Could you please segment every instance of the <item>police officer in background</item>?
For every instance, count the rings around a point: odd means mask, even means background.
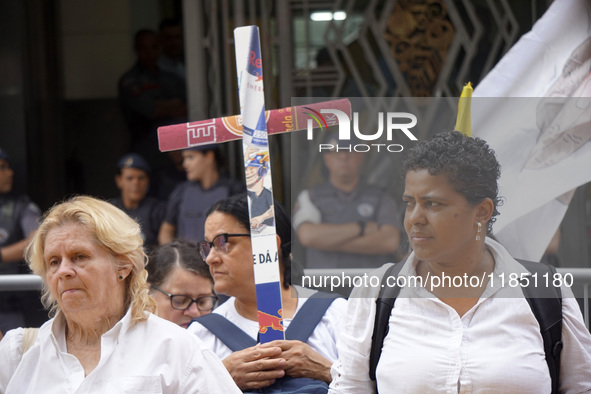
[[[323,162],[328,173],[328,182],[303,191],[299,194],[294,211],[293,224],[300,242],[306,249],[306,268],[374,268],[395,259],[394,254],[397,250],[401,240],[400,221],[395,202],[387,193],[375,186],[363,182],[360,171],[365,154],[352,151],[340,150],[324,151],[322,155]],[[338,133],[330,133],[326,141],[334,147],[338,145]]]
[[[119,98],[128,129],[131,135],[131,150],[140,154],[149,162],[156,175],[164,171],[174,169],[174,164],[168,155],[160,152],[158,146],[157,128],[161,126],[186,122],[187,118],[186,88],[184,80],[176,75],[162,69],[158,64],[161,49],[158,34],[150,29],[141,29],[135,34],[134,45],[137,61],[120,79],[118,85],[118,92]],[[160,195],[165,194],[161,189],[160,180],[158,176],[153,179],[156,191],[150,194]]]
[[[14,173],[11,167],[8,154],[0,148],[0,275],[29,273],[29,269],[23,261],[25,249],[38,227],[41,214],[39,207],[31,201],[28,196],[13,194],[13,179]],[[26,295],[22,292],[0,292],[0,331],[5,332],[9,329],[25,325]]]
[[[8,155],[4,150],[0,149],[0,267],[0,274],[15,274],[28,272],[28,268],[23,265],[20,269],[17,263],[23,260],[24,251],[30,240],[33,236],[38,226],[38,219],[40,218],[41,212],[37,205],[32,202],[28,196],[24,195],[16,195],[12,193],[13,181],[14,173],[10,165],[10,161]]]
[[[163,70],[175,74],[185,81],[186,78],[184,52],[183,31],[180,20],[173,18],[168,18],[163,20],[162,20],[159,26],[159,33],[162,49],[160,56],[158,60],[158,66]]]
[[[176,187],[172,192],[167,202],[166,213],[159,234],[158,239],[160,244],[169,243],[176,239],[188,242],[196,243],[204,240],[204,225],[206,217],[206,212],[211,205],[224,198],[244,191],[244,185],[228,176],[224,170],[224,161],[217,145],[203,145],[182,150],[183,164],[187,180]]]
[[[135,153],[130,153],[125,155],[118,161],[115,181],[118,188],[121,192],[120,196],[110,199],[109,202],[121,209],[140,224],[144,245],[149,253],[150,249],[158,244],[158,232],[164,218],[166,206],[165,202],[151,196],[147,196],[150,185],[151,168],[147,161],[141,156]]]

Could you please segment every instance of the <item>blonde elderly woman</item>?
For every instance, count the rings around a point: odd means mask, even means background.
[[[54,317],[40,327],[35,343],[22,354],[23,329],[10,330],[0,344],[0,393],[124,393],[131,392],[154,393],[225,393],[240,392],[218,358],[195,337],[177,325],[153,315],[154,301],[148,296],[147,274],[144,268],[146,257],[143,251],[139,225],[120,210],[109,203],[89,197],[80,196],[55,206],[48,212],[26,252],[27,260],[32,270],[44,280],[42,300]]]

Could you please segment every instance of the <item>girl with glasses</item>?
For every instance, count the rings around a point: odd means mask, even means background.
[[[148,280],[151,286],[150,294],[156,302],[158,316],[177,324],[186,329],[194,318],[210,313],[216,305],[218,299],[213,290],[213,281],[207,266],[200,256],[196,246],[187,242],[175,241],[168,244],[162,245],[154,251],[147,266]]]

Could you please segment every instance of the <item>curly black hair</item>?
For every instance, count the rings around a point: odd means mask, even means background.
[[[403,163],[404,174],[411,170],[427,169],[430,175],[445,174],[454,189],[465,197],[468,202],[475,206],[486,198],[490,198],[494,205],[494,211],[487,225],[487,232],[490,233],[498,212],[497,207],[502,204],[502,198],[498,197],[498,180],[500,176],[500,166],[493,151],[483,139],[469,137],[457,131],[449,131],[437,134],[430,139],[417,142],[409,151],[407,156]]]

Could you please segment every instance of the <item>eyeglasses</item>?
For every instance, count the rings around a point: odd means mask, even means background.
[[[183,295],[175,295],[171,294],[156,286],[152,286],[155,290],[159,291],[164,294],[170,298],[171,306],[173,309],[180,310],[186,310],[190,308],[194,302],[196,303],[198,310],[202,312],[209,312],[213,310],[218,298],[216,295],[200,297],[196,299],[192,299],[191,297]]]
[[[211,242],[206,241],[202,241],[198,244],[198,248],[202,258],[206,260],[210,252],[212,247],[216,249],[219,252],[223,253],[227,253],[228,249],[228,239],[231,237],[242,237],[246,236],[250,237],[250,234],[246,233],[235,234],[223,233],[214,237]]]

